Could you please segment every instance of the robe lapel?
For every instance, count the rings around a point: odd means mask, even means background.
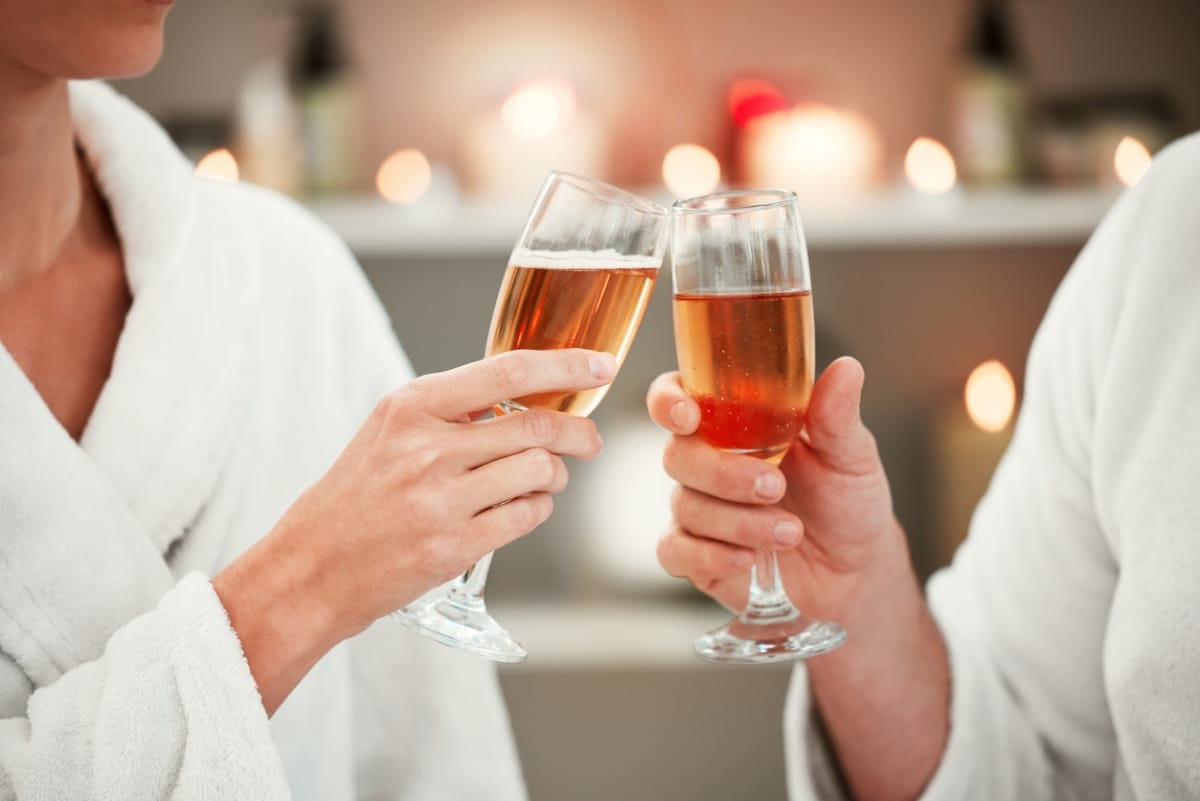
[[[59,424],[9,354],[0,347],[0,649],[14,658],[37,686],[51,682],[68,669],[99,656],[111,634],[125,622],[152,607],[174,581],[165,563],[111,483],[98,473],[93,463]]]
[[[114,631],[130,619],[152,608],[175,581],[163,555],[209,500],[233,444],[247,361],[244,342],[257,292],[256,273],[237,255],[241,246],[236,221],[217,219],[224,212],[210,200],[201,226],[197,185],[188,163],[149,117],[103,84],[71,84],[72,112],[78,139],[114,216],[134,302],[117,346],[113,369],[78,445],[62,429],[11,357],[0,347],[0,650],[16,659],[35,684],[46,684],[80,663],[98,657]]]
[[[245,380],[245,340],[250,306],[257,298],[256,271],[238,256],[240,222],[220,217],[225,211],[209,201],[202,216],[196,212],[208,187],[197,183],[190,166],[158,126],[146,114],[101,84],[76,84],[72,86],[72,109],[78,138],[112,212],[120,239],[134,303],[117,346],[112,372],[99,397],[80,444],[125,501],[147,535],[163,554],[186,531],[212,493],[233,443]]]

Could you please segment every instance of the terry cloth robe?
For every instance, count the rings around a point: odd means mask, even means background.
[[[59,801],[91,799],[287,799],[517,800],[525,797],[507,717],[490,664],[430,642],[386,620],[325,656],[269,721],[224,610],[207,579],[266,533],[302,491],[322,475],[382,395],[412,377],[385,314],[344,245],[296,205],[259,188],[202,182],[152,119],[103,84],[73,84],[70,91],[77,137],[111,209],[122,244],[133,303],[118,344],[112,371],[78,445],[60,427],[8,353],[0,348],[0,799]]]
[[[950,567],[932,577],[927,597],[950,651],[952,693],[949,740],[924,801],[1134,801],[1200,799],[1200,205],[1200,136],[1193,135],[1159,154],[1138,185],[1119,199],[1079,256],[1054,298],[1029,354],[1024,403],[1014,437]],[[821,779],[821,740],[809,723],[810,701],[803,668],[796,671],[785,720],[791,798],[837,798],[838,792]]]

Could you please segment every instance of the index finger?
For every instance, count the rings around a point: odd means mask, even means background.
[[[698,406],[683,388],[680,380],[679,373],[675,371],[662,374],[653,381],[648,390],[646,401],[649,414],[655,423],[669,432],[683,436],[690,435],[696,431],[700,422],[700,411]]]
[[[515,350],[499,354],[446,371],[424,376],[414,383],[422,398],[421,404],[429,413],[446,420],[454,420],[505,401],[537,393],[556,391],[580,391],[606,385],[612,381],[617,371],[616,361],[611,354],[583,349],[557,349],[553,350]]]

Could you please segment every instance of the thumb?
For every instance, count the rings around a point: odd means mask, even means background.
[[[860,414],[861,397],[865,376],[862,365],[855,359],[847,356],[838,359],[828,366],[814,386],[805,422],[808,447],[829,467],[840,472],[861,473],[873,468],[878,459],[874,439],[862,422]]]

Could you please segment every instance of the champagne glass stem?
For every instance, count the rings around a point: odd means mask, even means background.
[[[473,610],[484,608],[484,591],[487,577],[493,557],[493,553],[488,553],[477,561],[452,587],[446,597],[449,602],[463,608]]]
[[[745,623],[769,624],[789,621],[796,618],[799,614],[782,588],[776,551],[764,549],[756,551],[756,561],[751,571],[750,591],[747,606],[741,617]]]

